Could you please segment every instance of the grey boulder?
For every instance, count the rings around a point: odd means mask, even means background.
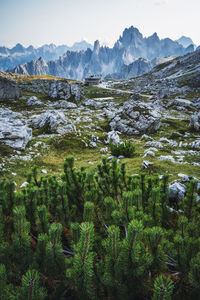
[[[35,106],[42,105],[42,102],[35,96],[31,96],[33,97],[30,97],[27,101],[26,105],[29,107],[31,106]]]
[[[120,138],[118,134],[118,132],[117,132],[113,130],[114,131],[111,131],[107,133],[107,141],[106,139],[105,144],[111,144],[109,143],[116,145],[120,144]]]
[[[80,102],[81,100],[82,91],[81,88],[80,84],[72,83],[70,84],[64,80],[55,80],[51,82],[49,89],[49,96],[54,99],[58,99],[67,100],[72,97],[74,97],[74,99],[76,102]]]
[[[185,197],[186,190],[186,186],[185,185],[178,182],[176,182],[176,183],[169,185],[169,200],[180,201]]]
[[[8,109],[0,109],[0,142],[1,142],[9,146],[14,149],[19,150],[24,150],[27,144],[32,138],[32,129],[28,127],[25,121],[20,120],[22,116],[18,113],[13,112]]]
[[[129,134],[129,135],[133,134],[137,135],[147,133],[154,133],[160,128],[161,124],[161,116],[154,106],[150,104],[137,101],[128,101],[124,103],[124,104],[110,121],[110,126],[112,130],[117,130],[122,133]]]
[[[64,125],[66,124],[66,120],[65,115],[61,112],[53,111],[50,111],[43,113],[32,120],[32,127],[35,128],[41,128],[48,127],[48,130],[53,133],[57,132],[57,130],[60,125]]]
[[[66,101],[67,100],[60,100],[56,102],[54,106],[56,107],[54,108],[63,109],[70,109],[77,108],[77,105],[75,103]]]

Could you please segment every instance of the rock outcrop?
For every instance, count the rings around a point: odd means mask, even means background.
[[[50,98],[58,100],[68,100],[70,99],[76,102],[80,102],[82,97],[82,88],[80,84],[78,83],[72,83],[67,80],[51,79],[40,79],[40,78],[36,80],[31,80],[25,81],[21,80],[18,85],[20,89],[21,89],[28,92],[36,93],[47,94]]]
[[[55,80],[51,82],[49,88],[49,93],[48,93],[51,98],[56,99],[68,100],[69,98],[74,97],[74,98],[76,102],[80,102],[81,100],[81,91],[80,84],[72,83],[70,84],[65,81],[59,80]]]
[[[0,142],[1,142],[9,146],[14,149],[19,150],[24,150],[27,144],[32,138],[32,129],[28,127],[25,121],[22,121],[22,116],[20,113],[12,112],[12,111],[8,109],[4,109],[0,108]]]
[[[39,129],[43,129],[44,131],[44,133],[56,133],[60,125],[65,125],[66,123],[66,119],[64,113],[55,111],[50,111],[43,113],[33,119],[31,123],[33,128]]]
[[[17,84],[13,81],[6,78],[0,76],[0,101],[6,99],[11,100],[15,100],[19,98],[21,93],[20,94],[20,90]]]
[[[31,96],[27,101],[26,105],[29,107],[31,106],[35,106],[42,105],[42,102],[35,96]]]
[[[141,102],[137,101],[127,101],[112,118],[110,114],[110,122],[109,124],[112,130],[116,130],[123,133],[130,135],[134,134],[137,135],[145,133],[151,133],[155,132],[160,128],[161,124],[161,116],[151,104]]]

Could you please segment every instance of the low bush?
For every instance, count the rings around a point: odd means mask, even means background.
[[[112,144],[110,144],[110,149],[111,153],[113,156],[117,156],[117,157],[121,155],[128,158],[132,158],[132,157],[136,156],[135,147],[130,141],[127,141],[116,145]]]

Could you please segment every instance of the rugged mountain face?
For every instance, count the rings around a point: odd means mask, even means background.
[[[133,63],[141,57],[146,59],[151,60],[157,57],[165,57],[173,55],[183,55],[194,50],[193,46],[186,49],[181,45],[179,43],[175,42],[168,38],[160,40],[157,34],[155,33],[151,36],[147,38],[144,38],[137,28],[131,27],[124,30],[123,34],[115,44],[113,48],[103,47],[100,46],[99,41],[95,41],[93,50],[89,49],[80,52],[68,51],[61,57],[59,59],[46,62],[42,60],[33,61],[19,66],[12,70],[12,72],[23,74],[28,74],[32,75],[37,74],[45,74],[64,77],[81,80],[90,73],[102,73],[103,77],[109,74],[121,72],[122,67],[126,69],[126,66]],[[138,70],[143,62],[144,61],[137,61],[139,62],[127,68],[133,71],[125,71],[126,73],[130,72],[130,76],[141,74]],[[143,65],[144,71],[149,70]],[[132,70],[134,66],[137,70]]]
[[[70,47],[66,45],[61,45],[57,46],[53,44],[45,45],[42,46],[38,48],[34,48],[32,45],[26,48],[19,44],[12,48],[0,47],[0,70],[4,70],[11,69],[17,66],[17,65],[25,63],[41,57],[47,61],[57,59],[62,55],[69,50],[72,51],[77,51],[86,50],[87,48],[91,48],[92,50],[92,45],[86,42],[86,41],[76,42],[73,46]]]
[[[152,69],[152,65],[150,61],[146,59],[142,58],[139,58],[132,63],[128,65],[125,65],[125,64],[121,67],[120,72],[111,74],[106,76],[106,79],[110,78],[117,79],[125,79],[130,78],[134,76],[140,75],[148,72]]]
[[[175,97],[177,93],[183,92],[182,93],[200,88],[200,49],[186,55],[174,58],[156,66],[149,72],[143,75],[127,80],[121,81],[122,86],[126,86],[128,85],[130,89],[134,89],[135,92],[143,93],[156,94],[160,98],[171,97]]]

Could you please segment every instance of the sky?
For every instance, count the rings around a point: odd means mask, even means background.
[[[200,35],[199,31],[200,25],[200,0],[0,0],[0,46],[13,47],[16,43],[20,43],[26,46],[32,45],[37,46],[53,43],[57,45],[66,44],[70,46],[75,42],[80,41],[84,39],[92,43],[98,38],[101,44],[111,46],[117,40],[124,30],[132,25],[140,30],[143,36],[149,36],[156,32],[160,38],[168,37],[172,39],[177,39],[183,35],[191,37],[196,45],[200,45]]]

